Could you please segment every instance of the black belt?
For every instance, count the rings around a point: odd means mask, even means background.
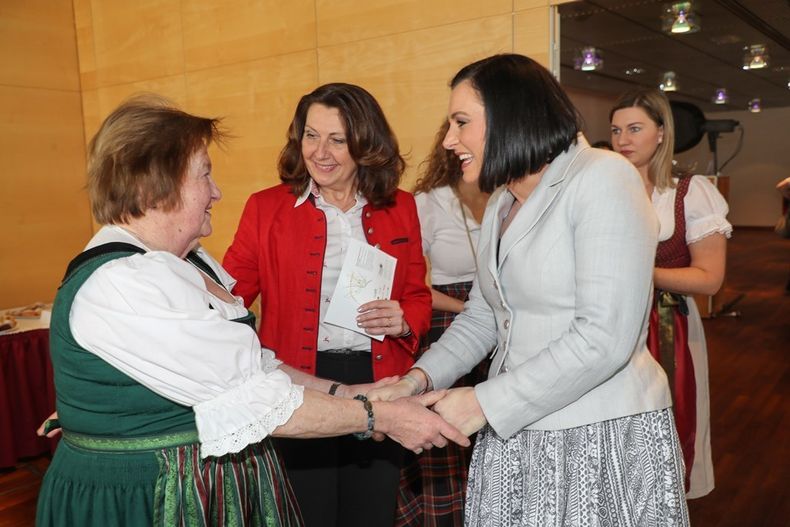
[[[340,348],[338,349],[322,350],[318,350],[318,354],[319,353],[330,355],[341,355],[346,356],[357,357],[370,356],[371,352],[370,350],[357,350],[345,348]]]

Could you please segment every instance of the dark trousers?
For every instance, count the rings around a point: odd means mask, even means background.
[[[393,525],[396,497],[404,451],[400,445],[388,439],[380,443],[372,440],[360,441],[351,436],[333,438],[311,439],[276,439],[285,464],[287,472],[307,527],[389,527]],[[372,382],[371,354],[352,355],[318,352],[316,376],[351,384]]]

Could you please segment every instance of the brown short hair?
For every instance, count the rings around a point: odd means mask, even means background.
[[[674,142],[674,122],[670,104],[663,92],[653,88],[637,88],[622,95],[611,110],[609,116],[610,124],[615,112],[621,109],[635,107],[641,108],[655,124],[663,129],[663,138],[648,163],[648,178],[659,191],[672,187]]]
[[[221,140],[226,136],[219,128],[220,120],[194,116],[179,110],[167,99],[151,94],[136,95],[123,103],[106,118],[89,145],[88,170],[88,190],[94,216],[100,224],[124,223],[133,218],[142,217],[151,207],[159,207],[166,212],[180,206],[180,192],[191,156],[202,146]]]
[[[397,140],[387,121],[379,104],[371,94],[359,86],[342,83],[332,83],[320,86],[300,99],[287,133],[287,142],[280,154],[278,165],[280,179],[290,186],[294,194],[301,195],[310,183],[310,177],[303,160],[301,148],[307,114],[311,105],[318,104],[337,109],[345,128],[349,152],[357,167],[357,189],[373,207],[383,207],[393,203],[396,191],[406,164],[400,154]]]

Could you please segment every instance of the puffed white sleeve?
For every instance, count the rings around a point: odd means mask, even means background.
[[[150,252],[111,261],[96,270],[86,281],[75,296],[70,315],[70,327],[75,340],[83,347],[159,395],[193,409],[203,457],[216,456],[239,451],[248,445],[262,440],[287,421],[303,401],[303,387],[293,384],[288,376],[271,362],[272,353],[262,349],[255,333],[249,326],[228,320],[208,305],[212,299],[199,272],[189,264],[169,253]]]
[[[732,232],[732,226],[726,219],[729,209],[727,203],[716,187],[704,176],[693,176],[686,196],[684,201],[686,217],[686,244],[692,244],[714,233],[720,233],[729,238]]]

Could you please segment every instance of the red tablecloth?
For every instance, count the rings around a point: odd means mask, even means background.
[[[49,353],[49,329],[38,329],[0,336],[0,468],[11,467],[17,464],[18,458],[29,457],[53,452],[58,441],[37,437],[35,430],[55,409],[55,394],[52,369]]]

